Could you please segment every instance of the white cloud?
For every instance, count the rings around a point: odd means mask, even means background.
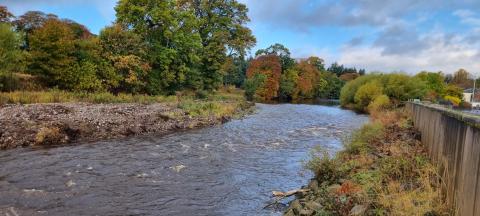
[[[317,37],[310,30],[315,28],[332,27],[348,29],[352,26],[369,29],[361,35],[351,35],[351,39],[336,51],[304,45],[294,44],[292,48],[293,55],[302,57],[311,54],[325,58],[329,62],[334,61],[354,67],[387,72],[396,71],[402,71],[414,73],[424,70],[452,73],[460,68],[465,68],[471,72],[480,74],[480,35],[480,17],[477,12],[480,8],[480,0],[436,0],[422,1],[412,0],[396,1],[374,0],[324,0],[320,1],[298,0],[240,0],[250,8],[250,16],[255,26],[259,23],[271,29],[289,29],[296,32],[301,31],[311,37]],[[451,11],[453,15],[459,18],[459,22],[472,26],[472,28],[461,31],[449,28],[442,23],[437,23],[435,16],[442,11]]]
[[[365,68],[369,71],[377,71],[388,72],[401,71],[409,73],[416,73],[422,70],[433,71],[441,71],[447,73],[452,73],[461,68],[463,68],[477,76],[480,76],[480,56],[478,51],[478,47],[472,46],[466,42],[461,38],[448,39],[446,35],[438,35],[434,36],[424,36],[427,40],[431,41],[431,46],[416,53],[400,55],[384,55],[384,48],[368,46],[354,47],[347,46],[343,48],[339,60],[343,64]],[[448,42],[453,39],[456,42]]]

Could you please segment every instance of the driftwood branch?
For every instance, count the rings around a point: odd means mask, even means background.
[[[297,190],[293,190],[285,192],[276,191],[272,191],[273,196],[278,197],[289,197],[297,194],[304,193],[308,192],[310,190],[308,189],[299,189]]]
[[[304,193],[308,192],[310,190],[308,189],[299,189],[297,190],[293,190],[285,192],[276,191],[272,191],[272,193],[275,198],[274,202],[271,203],[265,206],[264,209],[265,209],[273,205],[277,204],[283,199],[297,194]]]

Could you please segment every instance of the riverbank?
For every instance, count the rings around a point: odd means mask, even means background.
[[[5,104],[0,106],[0,149],[9,149],[19,147],[63,145],[74,143],[88,142],[141,135],[153,134],[160,135],[182,130],[214,125],[225,122],[232,118],[245,114],[254,104],[250,103],[243,99],[243,92],[236,90],[232,92],[221,92],[214,95],[206,96],[206,99],[196,99],[192,96],[179,96],[157,99],[145,96],[140,97],[122,98],[108,97],[109,101],[116,100],[109,103],[78,102],[54,103]],[[25,99],[24,95],[18,100],[29,101],[39,100],[37,96]],[[27,95],[37,95],[34,93],[17,93]],[[134,98],[140,98],[142,103],[136,102]],[[62,97],[56,97],[58,101],[62,101]],[[68,97],[73,101],[79,101],[72,97]],[[129,103],[123,103],[123,101],[134,101]],[[87,99],[96,97],[83,97]],[[46,100],[53,97],[48,96]],[[16,98],[10,97],[12,101]]]
[[[413,128],[412,122],[405,110],[396,110],[377,113],[372,113],[370,122],[352,134],[345,142],[345,150],[332,157],[320,150],[312,154],[312,158],[306,166],[315,173],[315,177],[305,189],[298,195],[296,200],[292,201],[285,215],[436,215],[448,215],[452,211],[446,207],[442,198],[440,186],[441,180],[438,175],[436,167],[431,163],[420,141],[420,133]]]

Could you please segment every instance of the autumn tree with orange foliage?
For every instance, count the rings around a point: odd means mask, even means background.
[[[247,81],[253,79],[258,74],[265,75],[265,80],[258,86],[254,86],[255,98],[265,101],[270,101],[278,97],[278,94],[280,86],[280,80],[282,68],[281,62],[279,57],[274,55],[264,55],[256,58],[257,59],[252,60],[246,74],[247,76]]]
[[[298,64],[296,65],[296,69],[297,69],[299,73],[298,74],[299,76],[297,82],[296,88],[295,95],[294,99],[302,99],[313,98],[315,93],[315,86],[318,81],[320,73],[321,72],[317,69],[316,65],[312,64],[307,60],[306,61],[302,61]]]

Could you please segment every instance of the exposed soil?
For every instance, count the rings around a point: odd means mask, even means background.
[[[219,124],[228,120],[233,116],[226,116],[192,117],[179,108],[174,104],[99,104],[77,103],[66,103],[62,104],[42,104],[20,105],[8,105],[0,106],[0,149],[9,149],[19,147],[60,145],[64,144],[95,141],[139,135],[154,134],[164,134],[179,130]],[[246,108],[238,108],[239,112]]]

